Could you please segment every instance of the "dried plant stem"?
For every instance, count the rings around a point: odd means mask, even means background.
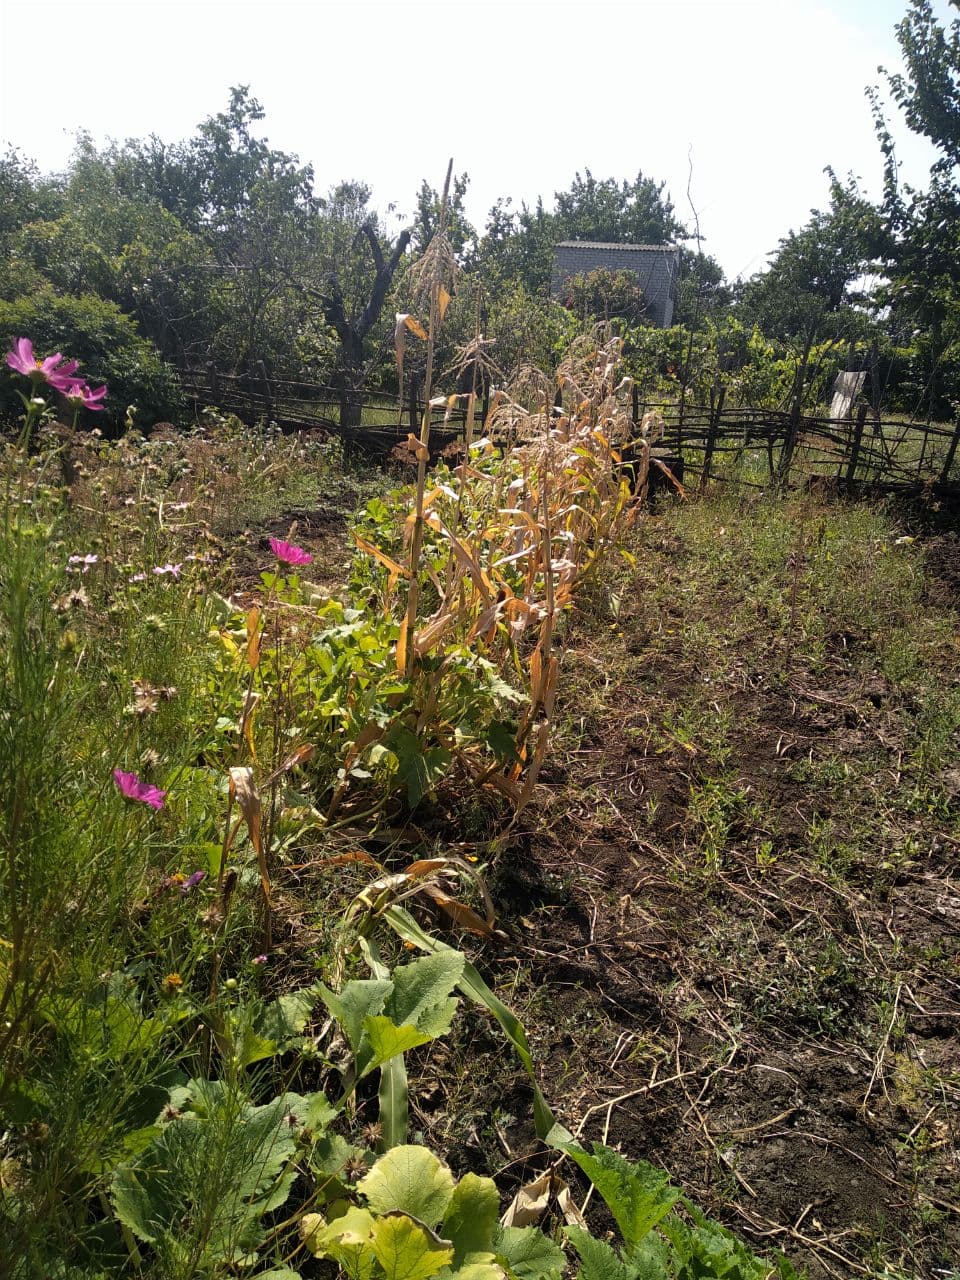
[[[426,473],[429,460],[429,441],[432,410],[431,404],[435,343],[438,320],[440,282],[435,279],[431,285],[425,377],[424,382],[424,406],[419,443],[415,514],[411,540],[409,563],[410,582],[404,626],[406,643],[406,677],[412,677],[416,656],[413,640],[419,600],[419,585],[418,576],[423,540]],[[444,235],[446,227],[449,191],[453,161],[451,157],[446,175],[441,202],[437,235]]]

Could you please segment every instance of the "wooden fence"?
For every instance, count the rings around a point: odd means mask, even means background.
[[[667,456],[681,460],[687,479],[698,476],[701,486],[711,480],[784,487],[818,475],[850,488],[865,486],[891,491],[943,490],[960,497],[960,476],[956,476],[960,426],[937,424],[901,417],[883,417],[862,404],[851,419],[834,419],[800,412],[725,406],[722,393],[709,405],[643,403],[634,391],[633,418],[639,424],[648,410],[656,410],[664,416],[665,432],[659,447]],[[212,404],[249,422],[271,421],[285,430],[322,429],[386,452],[410,432],[418,433],[424,406],[414,377],[401,406],[395,394],[364,392],[361,428],[340,429],[338,392],[335,388],[301,381],[228,376],[199,371],[183,375],[184,386],[198,406]],[[442,446],[462,432],[465,411],[436,409],[433,420]],[[482,422],[487,404],[477,407]]]

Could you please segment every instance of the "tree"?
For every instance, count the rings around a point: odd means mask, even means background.
[[[368,340],[380,320],[386,299],[411,239],[411,229],[404,229],[393,243],[369,204],[371,189],[361,182],[343,182],[332,188],[327,198],[321,202],[323,212],[317,232],[317,249],[311,264],[309,276],[303,274],[295,284],[301,295],[320,307],[322,321],[336,336],[335,378],[339,389],[341,426],[356,427],[361,422],[362,391],[369,375]],[[318,333],[315,314],[307,321],[317,343],[322,346],[324,333]]]
[[[478,234],[466,216],[463,202],[469,183],[469,176],[464,173],[460,175],[453,174],[448,200],[446,234],[456,257],[460,262],[468,261],[476,253]],[[417,194],[416,212],[411,232],[411,245],[415,253],[420,253],[426,248],[438,228],[441,204],[441,196],[424,178]]]
[[[524,204],[517,213],[511,213],[508,200],[501,200],[491,209],[479,254],[480,261],[496,279],[518,278],[531,293],[545,294],[550,288],[554,246],[564,240],[659,245],[687,237],[685,229],[675,218],[672,204],[664,192],[664,185],[640,174],[632,181],[596,180],[587,168],[584,178],[578,172],[568,190],[555,193],[556,208],[552,213],[545,210],[541,199],[532,210]]]
[[[880,68],[910,130],[930,140],[937,152],[925,191],[899,183],[895,147],[874,88],[868,91],[873,103],[876,128],[885,163],[885,186],[882,213],[886,236],[885,267],[888,282],[879,299],[889,307],[889,326],[900,341],[911,344],[920,363],[914,378],[931,413],[946,415],[960,398],[960,188],[957,171],[960,164],[960,19],[954,18],[946,29],[936,20],[930,0],[913,0],[896,30],[905,70],[891,75]],[[959,0],[949,0],[954,9],[960,9]]]
[[[784,341],[813,342],[828,338],[852,337],[862,332],[868,320],[862,307],[866,300],[859,285],[874,263],[879,246],[880,229],[875,208],[859,193],[852,178],[844,186],[832,174],[830,210],[812,210],[809,222],[798,231],[792,231],[781,240],[766,270],[753,277],[743,288],[739,311],[749,325],[757,324],[764,333]]]
[[[604,267],[576,274],[564,280],[562,302],[577,318],[600,320],[622,319],[629,324],[638,324],[647,315],[647,305],[639,286],[637,273],[628,271],[614,271]]]

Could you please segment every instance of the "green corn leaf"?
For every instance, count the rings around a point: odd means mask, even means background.
[[[389,1060],[382,1066],[378,1098],[382,1148],[386,1151],[406,1143],[409,1117],[407,1075],[405,1064],[402,1055]]]

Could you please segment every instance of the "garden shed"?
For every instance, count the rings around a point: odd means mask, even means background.
[[[560,298],[564,281],[575,275],[585,274],[599,269],[636,274],[639,287],[647,304],[651,320],[658,327],[669,327],[672,323],[680,267],[680,249],[674,245],[645,245],[576,241],[565,241],[555,245],[551,292],[555,298]]]

